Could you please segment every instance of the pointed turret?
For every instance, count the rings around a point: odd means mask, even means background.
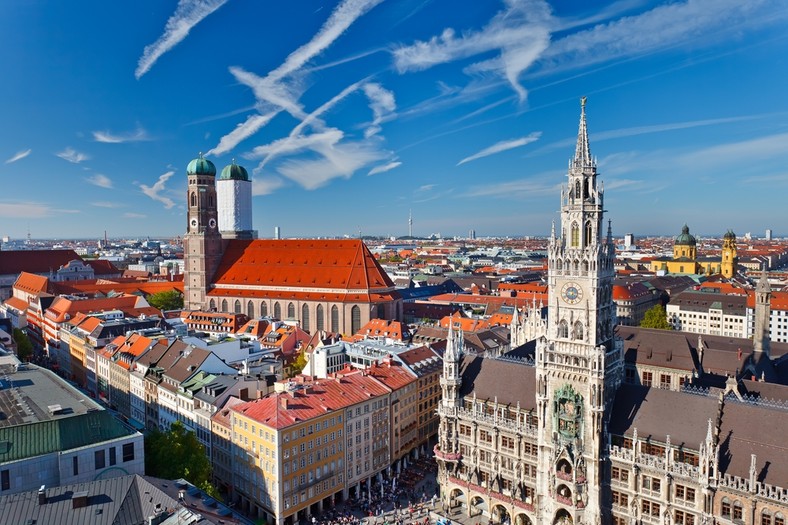
[[[461,330],[455,332],[453,326],[453,319],[450,319],[449,329],[447,337],[446,347],[443,358],[443,373],[440,381],[442,388],[443,397],[442,402],[445,407],[457,407],[461,405],[459,391],[461,383],[460,366],[461,357],[463,353],[464,339],[463,334]]]
[[[586,103],[586,98],[584,95],[581,99],[581,113],[574,162],[574,166],[577,167],[593,166],[594,164],[591,156],[587,131],[585,107]]]

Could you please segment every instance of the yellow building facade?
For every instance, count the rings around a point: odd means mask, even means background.
[[[698,257],[696,238],[689,232],[689,227],[685,224],[674,242],[672,258],[666,257],[657,258],[651,261],[651,271],[657,273],[707,275],[721,274],[727,278],[731,278],[736,272],[738,260],[736,248],[735,235],[730,229],[724,236],[721,257]]]

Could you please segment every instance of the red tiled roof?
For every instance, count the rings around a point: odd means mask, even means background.
[[[80,312],[85,313],[115,310],[120,310],[128,315],[137,316],[141,314],[152,315],[157,315],[161,312],[152,307],[138,307],[138,302],[143,299],[132,295],[124,295],[108,298],[76,299],[72,299],[66,296],[57,297],[52,303],[45,313],[46,318],[56,322],[63,322],[73,317]]]
[[[87,260],[86,264],[93,268],[94,272],[94,275],[99,276],[97,275],[117,274],[121,271],[113,265],[111,261],[100,259],[94,259],[92,260]]]
[[[366,337],[387,337],[399,341],[403,340],[403,334],[408,334],[407,326],[400,322],[376,318],[371,320],[365,325],[355,334],[353,335],[352,340],[356,341],[364,339]]]
[[[4,305],[5,304],[18,311],[22,312],[26,311],[28,307],[28,303],[16,297],[10,297],[4,301]]]
[[[16,280],[14,284],[14,288],[33,295],[43,292],[46,292],[48,287],[48,279],[47,277],[23,271]]]
[[[342,293],[346,290],[373,290],[378,291],[395,287],[393,283],[363,242],[358,240],[231,240],[228,245],[213,282],[219,287],[226,285],[241,285],[267,287],[279,287],[314,288],[336,290]]]
[[[60,250],[22,250],[0,251],[0,275],[18,274],[24,271],[27,272],[41,274],[47,274],[58,269],[62,266],[73,260],[83,261],[77,253],[70,249],[62,249]]]

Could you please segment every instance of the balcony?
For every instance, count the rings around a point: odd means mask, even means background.
[[[460,461],[462,458],[462,454],[458,452],[456,453],[445,453],[440,450],[439,445],[435,445],[433,451],[437,459],[445,461],[454,462]]]

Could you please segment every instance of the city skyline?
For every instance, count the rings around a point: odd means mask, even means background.
[[[546,235],[558,211],[557,187],[566,181],[566,163],[573,154],[580,96],[587,96],[590,139],[605,186],[615,236],[676,235],[686,222],[695,234],[721,236],[728,228],[760,236],[769,227],[779,236],[788,216],[780,198],[788,187],[788,172],[780,161],[788,140],[788,105],[784,96],[787,13],[776,0],[658,2],[623,0],[584,10],[581,4],[517,0],[482,2],[348,0],[323,4],[312,1],[259,5],[239,0],[181,1],[177,3],[141,2],[133,8],[90,1],[78,5],[5,3],[0,8],[9,30],[0,61],[11,73],[0,89],[4,117],[0,170],[6,192],[0,199],[0,235],[21,238],[77,238],[150,236],[169,237],[185,233],[186,164],[201,151],[220,169],[234,160],[247,168],[254,182],[254,227],[266,238],[279,226],[284,236],[407,235],[412,211],[414,236],[465,236],[471,228],[480,236]]]

